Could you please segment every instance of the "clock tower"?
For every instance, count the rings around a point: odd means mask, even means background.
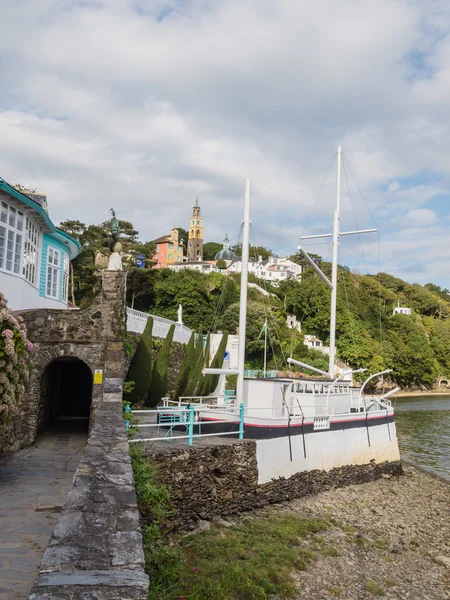
[[[200,206],[199,206],[197,197],[193,210],[192,216],[190,220],[189,235],[187,247],[187,258],[188,262],[200,261],[203,260],[203,226]]]

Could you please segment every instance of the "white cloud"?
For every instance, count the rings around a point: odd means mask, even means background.
[[[254,230],[257,241],[276,250],[294,251],[338,143],[343,144],[349,164],[374,218],[396,239],[404,239],[402,250],[426,272],[416,276],[445,283],[446,271],[432,268],[444,253],[447,208],[437,200],[449,194],[450,166],[448,91],[450,84],[450,5],[440,0],[333,1],[246,0],[217,3],[205,0],[169,1],[107,0],[25,0],[4,3],[0,36],[0,176],[45,190],[54,221],[75,217],[88,222],[104,221],[112,204],[120,216],[134,221],[144,239],[159,236],[175,226],[186,226],[196,194],[200,195],[207,239],[222,239],[225,231],[236,238],[241,218],[244,176],[252,176]],[[334,168],[307,230],[329,230],[335,191]],[[348,172],[357,223],[362,227],[373,223]],[[354,227],[354,217],[343,180],[343,227]],[[384,257],[397,275],[411,276],[405,262]],[[416,245],[407,245],[413,226]],[[428,233],[441,220],[432,241]],[[393,252],[401,252],[392,239]]]

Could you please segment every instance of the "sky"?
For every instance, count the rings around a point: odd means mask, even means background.
[[[205,241],[238,240],[243,211],[244,178],[252,180],[252,241],[282,255],[294,253],[302,235],[331,232],[336,189],[336,147],[343,146],[341,230],[377,227],[380,233],[341,238],[340,262],[363,273],[383,270],[412,282],[433,282],[450,289],[450,2],[446,0],[239,0],[0,0],[0,176],[12,184],[19,182],[48,195],[50,216],[55,223],[71,218],[94,224],[108,219],[113,206],[119,218],[133,222],[143,241],[161,236],[176,226],[187,228],[196,196],[202,208]],[[330,245],[304,244],[309,251],[330,257]]]

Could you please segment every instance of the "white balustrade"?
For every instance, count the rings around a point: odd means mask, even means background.
[[[143,334],[149,316],[153,318],[153,337],[166,338],[171,325],[175,325],[174,337],[174,341],[187,344],[193,331],[182,324],[157,316],[132,309],[127,306],[127,331]]]

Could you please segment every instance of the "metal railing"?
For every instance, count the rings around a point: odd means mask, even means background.
[[[153,337],[166,338],[171,325],[175,325],[174,337],[174,341],[184,343],[188,343],[192,333],[192,330],[184,325],[161,317],[135,310],[127,307],[127,331],[143,334],[149,316],[153,318]]]
[[[128,404],[125,410],[126,416],[132,414],[137,416],[156,415],[156,422],[152,423],[139,423],[133,426],[138,429],[151,428],[157,428],[157,434],[161,428],[166,431],[164,436],[137,438],[130,439],[129,443],[145,442],[168,441],[187,439],[189,446],[192,445],[195,438],[201,438],[234,435],[238,434],[240,440],[244,438],[244,415],[245,411],[243,403],[239,407],[238,419],[239,425],[238,431],[232,431],[213,433],[201,433],[201,426],[207,423],[201,422],[200,410],[204,416],[206,406],[197,406],[191,403],[187,408],[179,407],[164,406],[149,410],[138,410],[132,411]],[[174,427],[185,427],[186,435],[179,435],[176,429],[177,436],[173,436]],[[227,420],[214,420],[214,425],[223,424],[233,424],[233,421]],[[125,417],[126,430],[130,430],[130,421]],[[197,427],[199,433],[194,433],[195,427]]]

